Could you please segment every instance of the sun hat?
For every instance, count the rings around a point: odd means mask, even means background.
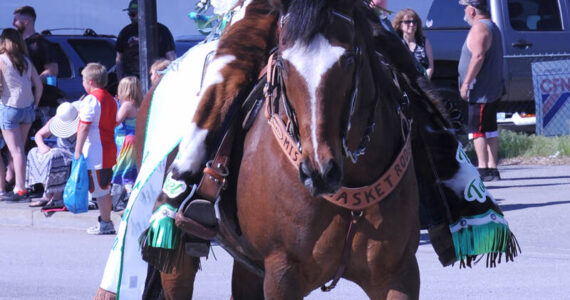
[[[59,105],[57,109],[56,114],[50,121],[49,128],[52,134],[58,137],[63,138],[67,138],[71,136],[76,133],[79,121],[79,109],[80,101],[76,101],[72,103],[65,102]]]
[[[487,1],[485,0],[459,0],[459,4],[462,5],[469,5],[478,9],[485,11],[487,11]]]
[[[138,11],[138,1],[136,0],[131,0],[129,3],[128,7],[122,10],[125,11]]]

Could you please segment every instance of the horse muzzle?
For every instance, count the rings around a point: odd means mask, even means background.
[[[323,166],[323,171],[321,172],[317,168],[313,168],[307,159],[304,159],[299,166],[299,173],[300,179],[303,184],[314,197],[316,197],[325,194],[331,194],[337,191],[341,186],[343,175],[342,167],[333,159],[329,159]]]

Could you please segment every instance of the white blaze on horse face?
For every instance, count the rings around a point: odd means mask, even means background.
[[[235,56],[231,55],[223,55],[225,56],[216,57],[211,61],[207,68],[202,87],[200,91],[199,97],[201,102],[203,101],[202,97],[205,92],[211,86],[215,84],[222,83],[224,79],[221,71],[224,67],[230,63],[235,60]]]
[[[331,45],[327,39],[322,35],[318,34],[309,45],[304,45],[298,41],[290,48],[286,49],[283,53],[283,58],[290,62],[295,67],[298,72],[305,80],[309,94],[311,107],[311,138],[314,150],[315,161],[319,166],[321,172],[325,171],[318,157],[317,124],[317,102],[316,93],[323,76],[339,59],[347,50],[341,47]]]
[[[195,123],[191,123],[188,134],[183,137],[179,145],[179,154],[173,164],[179,173],[190,172],[196,174],[203,164],[206,158],[206,150],[205,141],[208,130],[199,128]]]

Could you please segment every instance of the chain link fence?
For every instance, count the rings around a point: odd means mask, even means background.
[[[562,60],[540,61],[535,61],[531,63],[532,76],[533,82],[533,98],[535,101],[536,123],[536,133],[541,135],[550,136],[570,135],[570,59]]]

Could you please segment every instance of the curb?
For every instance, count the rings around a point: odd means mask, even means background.
[[[29,202],[23,202],[15,203],[3,201],[0,204],[0,226],[19,226],[54,229],[68,229],[85,231],[89,227],[93,226],[97,221],[99,214],[98,210],[89,210],[87,213],[75,214],[68,212],[57,212],[49,217],[45,217],[40,208],[34,208],[28,207]],[[117,231],[121,221],[121,216],[115,212],[111,212],[111,218]]]

